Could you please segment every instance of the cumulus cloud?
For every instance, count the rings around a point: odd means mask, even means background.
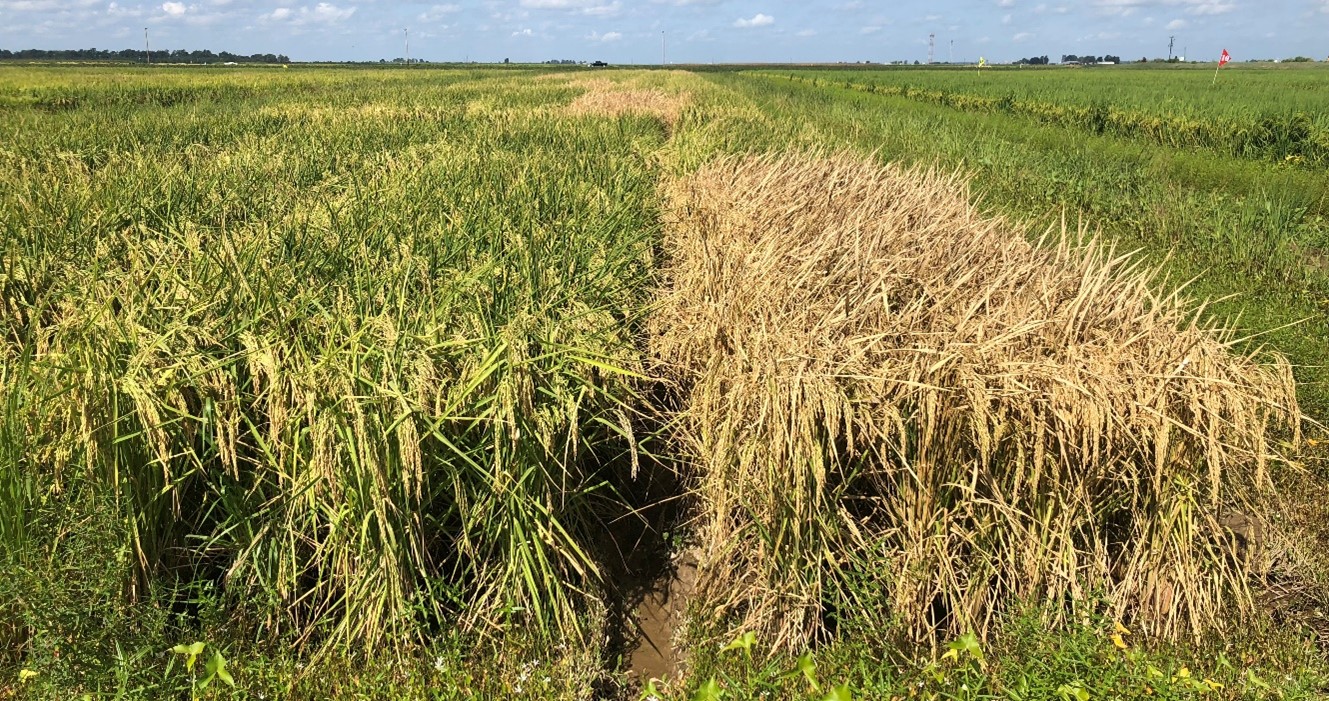
[[[1165,28],[1168,30],[1176,30],[1185,28],[1187,25],[1187,21],[1180,19],[1174,19],[1167,24]]]
[[[179,17],[184,15],[187,9],[183,3],[175,2],[166,2],[161,5],[161,9],[169,16],[174,17]]]
[[[619,32],[615,31],[608,32],[601,34],[592,30],[587,36],[587,40],[598,42],[613,42],[621,40],[623,35]]]
[[[320,2],[313,6],[305,6],[295,9],[284,7],[280,7],[260,16],[259,21],[269,23],[283,23],[298,27],[314,25],[328,25],[342,22],[354,15],[356,11],[355,7],[341,7],[325,2]]]
[[[456,4],[443,4],[439,5],[434,5],[423,12],[417,18],[423,22],[436,22],[462,10],[461,6]]]
[[[588,16],[604,16],[616,14],[621,10],[621,2],[614,0],[610,3],[603,0],[520,0],[519,6],[526,9],[567,11]]]
[[[774,18],[768,14],[759,13],[748,19],[740,18],[734,22],[734,27],[744,28],[748,28],[768,26],[774,23]]]
[[[60,0],[1,0],[0,5],[0,10],[5,10],[17,12],[43,12],[60,11],[79,8],[85,8],[100,4],[97,0],[77,0],[73,2],[67,2]]]
[[[1237,0],[1091,0],[1091,5],[1101,14],[1115,16],[1128,16],[1140,9],[1166,7],[1178,7],[1188,14],[1197,15],[1216,15],[1228,13],[1237,9]]]

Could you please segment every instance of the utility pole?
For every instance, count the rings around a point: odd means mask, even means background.
[[[953,39],[949,41],[948,63],[954,63],[953,51],[954,45],[954,41]]]
[[[661,30],[661,48],[662,54],[661,63],[662,67],[667,64],[666,43],[666,34],[665,30]]]
[[[145,46],[146,62],[149,66],[151,62],[150,48],[148,32],[148,28],[145,26],[144,31]]]
[[[405,51],[406,65],[409,66],[411,62],[410,60],[409,41],[409,28],[403,30],[405,39]]]
[[[934,63],[935,37],[935,33],[929,33],[929,42],[927,63],[930,65]]]
[[[1173,50],[1174,46],[1175,36],[1169,36],[1168,60],[1171,61],[1173,54]]]

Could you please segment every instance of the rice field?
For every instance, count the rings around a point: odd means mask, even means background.
[[[790,79],[849,86],[874,93],[897,95],[965,110],[1006,112],[1042,123],[1071,126],[1098,134],[1126,136],[1178,148],[1205,148],[1238,158],[1264,159],[1288,166],[1324,167],[1329,157],[1329,100],[1323,92],[1323,70],[1317,67],[1288,70],[1224,68],[1217,76],[1206,66],[1185,66],[1163,69],[1128,65],[1117,68],[1064,68],[1046,69],[1008,68],[977,70],[956,69],[905,71],[795,71],[778,73]]]
[[[938,71],[555,71],[536,69],[239,70],[0,66],[0,698],[633,698],[857,697],[1050,698],[1128,688],[1162,697],[1315,698],[1329,684],[1324,441],[1327,277],[1321,117],[1306,117],[1307,137],[1254,149],[1216,132],[1166,139],[1115,117],[1113,128],[1085,128],[1076,112],[1110,98],[1114,115],[1163,115],[1159,134],[1181,133],[1180,119],[1230,126],[1316,101],[1314,89],[1257,115],[1218,107],[1172,72],[1133,72],[1177,87],[1164,105],[1075,85],[1071,70],[961,77]],[[1329,72],[1260,71],[1288,84],[1325,85]],[[1018,100],[976,82],[1009,77],[1024,81]],[[1031,118],[1033,94],[1072,117]],[[649,646],[665,668],[639,662]]]

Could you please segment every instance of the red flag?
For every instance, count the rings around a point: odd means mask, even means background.
[[[1220,59],[1219,64],[1220,67],[1224,65],[1229,62],[1231,58],[1227,50],[1223,49]]]

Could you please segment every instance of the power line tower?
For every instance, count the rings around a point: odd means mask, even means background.
[[[1171,61],[1173,54],[1173,50],[1174,46],[1175,36],[1169,36],[1168,60]]]
[[[144,29],[145,49],[146,63],[150,66],[151,60],[150,47],[148,33],[148,29],[146,26]]]
[[[932,65],[934,61],[935,39],[935,33],[931,33],[929,36],[929,43],[927,63]]]
[[[954,63],[953,48],[954,50],[954,41],[953,39],[949,41],[948,63]]]
[[[410,58],[409,43],[409,29],[405,27],[404,31],[405,51],[405,55],[406,65],[409,66],[411,62]]]

